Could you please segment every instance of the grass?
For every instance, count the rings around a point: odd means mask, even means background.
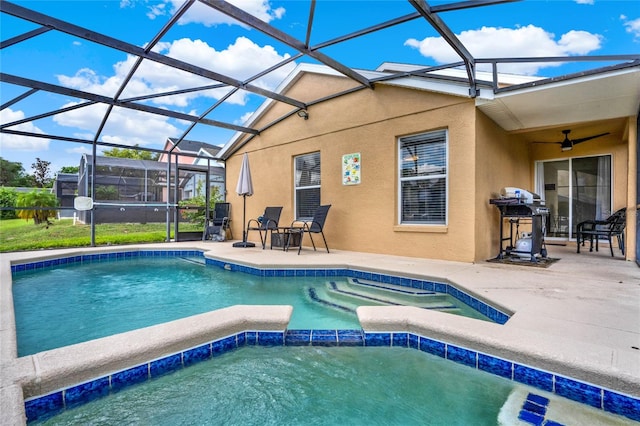
[[[21,219],[12,219],[8,220],[0,220],[0,252],[5,252],[31,250],[91,246],[91,230],[90,225],[78,224],[74,225],[71,219],[54,220],[49,224],[35,225],[32,220],[28,221]],[[112,245],[162,242],[166,241],[166,224],[160,223],[139,224],[135,223],[128,223],[124,224],[96,224],[95,239],[96,245]],[[193,225],[190,229],[183,229],[182,224],[180,230],[200,230]],[[170,235],[173,239],[173,228]]]

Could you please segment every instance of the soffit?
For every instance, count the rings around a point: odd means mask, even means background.
[[[623,117],[635,116],[638,112],[640,101],[640,68],[618,71],[618,72],[573,79],[497,94],[491,99],[476,99],[477,107],[505,130],[514,131],[558,126],[566,124],[597,121]]]

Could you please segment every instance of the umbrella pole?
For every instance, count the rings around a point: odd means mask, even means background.
[[[243,230],[243,241],[241,242],[237,242],[233,244],[233,247],[241,247],[245,248],[250,247],[255,247],[255,244],[252,242],[247,242],[247,234],[245,226],[246,218],[246,194],[243,194],[243,224],[242,222]]]

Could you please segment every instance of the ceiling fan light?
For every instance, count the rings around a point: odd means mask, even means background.
[[[562,151],[568,151],[572,150],[572,146],[567,146],[563,145],[561,148]]]

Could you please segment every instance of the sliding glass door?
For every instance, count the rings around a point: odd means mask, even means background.
[[[612,201],[611,168],[611,155],[575,158],[564,160],[536,162],[536,192],[544,198],[546,205],[549,209],[549,219],[547,223],[547,237],[563,239],[575,238],[575,231],[577,224],[584,220],[603,219],[611,214]]]

